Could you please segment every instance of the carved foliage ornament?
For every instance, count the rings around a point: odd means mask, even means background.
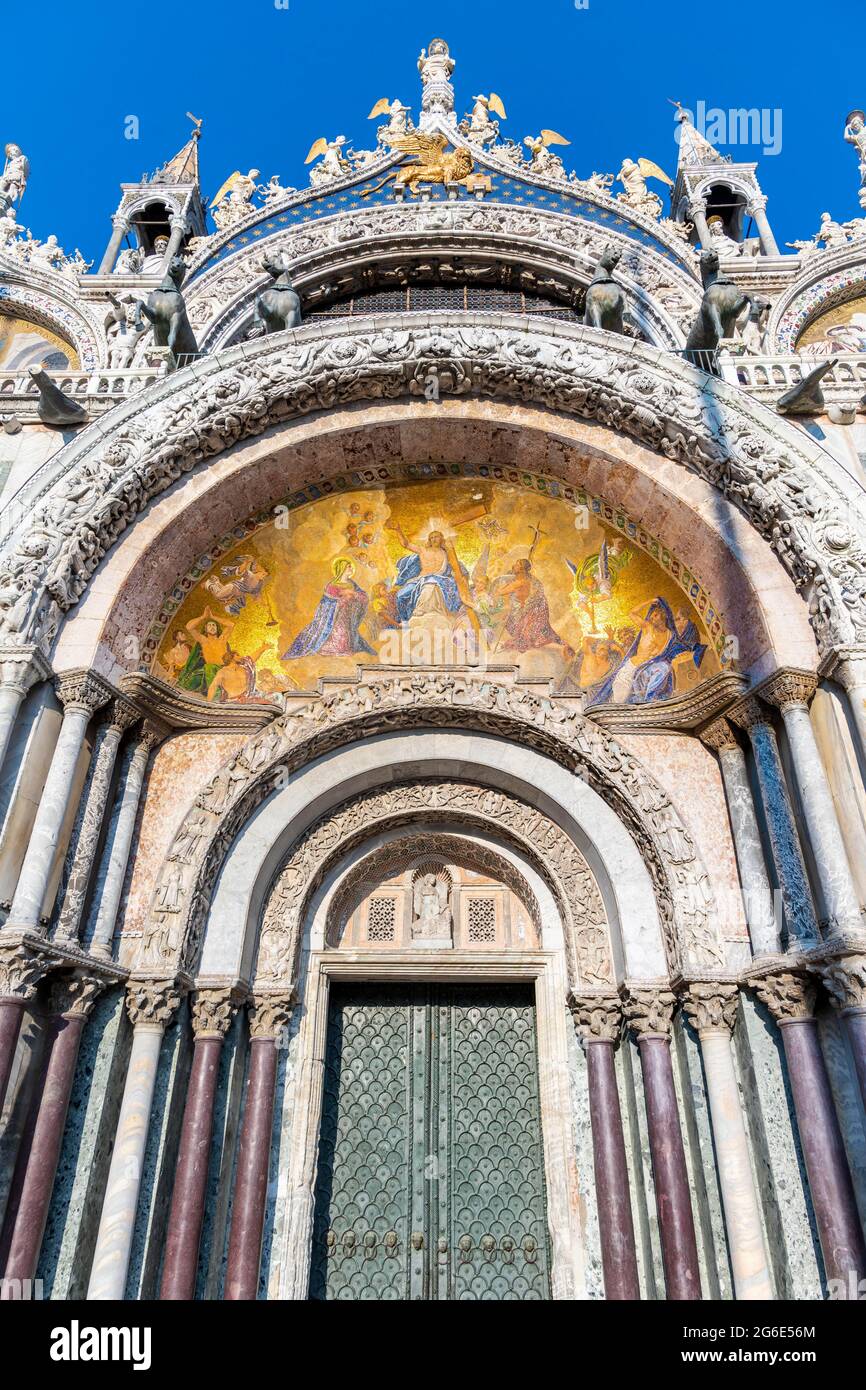
[[[697,965],[723,966],[723,951],[716,931],[708,875],[669,797],[643,766],[608,734],[574,710],[563,709],[550,700],[485,680],[443,674],[412,674],[361,683],[289,711],[250,739],[200,792],[193,807],[177,831],[159,877],[145,931],[144,963],[148,968],[181,962],[194,966],[219,867],[239,828],[287,775],[314,758],[359,739],[406,727],[460,727],[515,738],[578,774],[610,802],[634,838],[653,881],[667,954],[673,971],[682,955]]]
[[[26,522],[14,532],[0,562],[0,642],[52,641],[63,613],[77,601],[104,554],[148,501],[190,471],[240,441],[297,416],[363,400],[423,396],[433,372],[441,394],[494,396],[566,411],[628,435],[696,471],[723,492],[765,536],[807,598],[818,639],[824,650],[866,637],[866,550],[858,536],[861,502],[849,498],[831,457],[743,394],[716,381],[708,384],[678,359],[631,342],[625,348],[587,330],[562,323],[508,327],[489,314],[453,323],[445,313],[420,326],[395,316],[297,330],[279,346],[275,334],[251,350],[248,344],[196,365],[195,378],[183,372],[116,409],[110,437],[92,426],[56,456],[49,471],[54,481],[42,495],[26,493]]]

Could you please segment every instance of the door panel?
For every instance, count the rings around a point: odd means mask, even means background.
[[[311,1299],[527,1300],[549,1298],[549,1265],[532,990],[520,987],[351,986],[333,988],[329,1021],[310,1287]]]

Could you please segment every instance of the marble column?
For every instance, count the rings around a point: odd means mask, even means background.
[[[115,214],[112,219],[112,235],[105,253],[100,263],[97,273],[99,275],[107,275],[112,272],[123,241],[130,231],[130,224],[126,218],[119,214]]]
[[[737,1299],[745,1301],[772,1299],[774,1294],[735,1067],[731,1040],[738,1010],[739,990],[735,984],[711,982],[690,982],[683,995],[683,1006],[698,1034],[701,1047],[729,1250]]]
[[[41,953],[19,943],[4,945],[0,942],[0,1111],[3,1106],[16,1052],[21,1022],[29,999],[33,997],[46,968],[45,958]]]
[[[131,981],[127,988],[126,1006],[134,1030],[131,1050],[93,1259],[87,1295],[88,1300],[115,1301],[124,1298],[155,1084],[163,1035],[180,1002],[180,995],[173,981]]]
[[[866,1247],[858,1215],[855,1194],[814,1016],[815,984],[804,974],[786,970],[752,976],[750,984],[780,1027],[801,1144],[827,1279],[838,1282],[837,1295],[845,1299],[853,1275],[853,1284],[866,1277]]]
[[[632,988],[624,1002],[625,1016],[637,1039],[644,1085],[654,1185],[665,1276],[667,1299],[673,1301],[700,1300],[702,1296],[695,1229],[691,1205],[690,1188],[673,1075],[670,1044],[675,997],[668,988]]]
[[[838,1011],[844,1022],[850,1043],[864,1108],[866,1111],[866,952],[851,951],[819,965],[817,972],[822,980],[833,1007]]]
[[[53,1191],[83,1029],[95,1001],[105,982],[87,972],[75,971],[72,975],[52,983],[50,1009],[54,1018],[45,1078],[38,1104],[38,1110],[16,1213],[4,1275],[8,1280],[29,1280],[34,1278]],[[13,1297],[0,1282],[0,1298]]]
[[[701,199],[693,199],[688,205],[688,217],[694,225],[702,250],[710,247],[711,239],[706,218],[707,208],[706,200]]]
[[[863,925],[856,886],[853,879],[828,779],[817,744],[807,704],[817,685],[817,677],[808,671],[787,670],[779,672],[760,688],[760,697],[779,707],[785,725],[803,810],[828,920],[829,934],[859,931]]]
[[[270,1160],[279,1040],[283,1035],[291,1015],[293,996],[288,994],[255,992],[250,1008],[250,1051],[244,1108],[234,1189],[224,1295],[226,1301],[255,1300],[257,1295]]]
[[[80,803],[69,854],[68,869],[59,891],[60,907],[55,935],[56,940],[64,942],[77,941],[103,822],[106,815],[117,753],[124,733],[141,718],[141,712],[121,696],[112,701],[108,715],[98,732],[87,781]]]
[[[770,713],[761,701],[751,695],[728,712],[728,718],[748,733],[752,745],[776,872],[781,892],[784,918],[783,923],[789,949],[815,945],[820,938],[810,886]]]
[[[822,666],[822,672],[842,686],[846,693],[851,714],[862,769],[866,769],[866,648],[837,648]]]
[[[187,232],[186,220],[182,216],[176,215],[170,219],[170,234],[160,274],[166,275],[174,257],[179,254],[183,239]]]
[[[149,720],[138,734],[114,808],[112,831],[106,842],[97,876],[95,903],[95,917],[90,940],[90,951],[97,958],[111,959],[113,937],[125,879],[143,785],[152,751],[162,741],[167,731]]]
[[[762,250],[765,255],[776,256],[780,254],[775,238],[766,215],[766,206],[767,200],[765,195],[760,195],[752,198],[747,204],[747,212],[753,219],[757,228]]]
[[[89,721],[94,713],[111,698],[112,691],[99,677],[88,671],[76,671],[57,679],[57,694],[64,707],[63,721],[45,782],[4,932],[39,932],[45,929],[41,919],[43,905],[72,791],[79,757]]]
[[[776,954],[780,948],[778,929],[775,916],[773,894],[766,863],[748,773],[744,751],[726,720],[718,719],[700,735],[702,741],[715,751],[719,761],[730,817],[747,923],[754,955]]]
[[[185,1106],[168,1229],[160,1292],[161,1300],[190,1300],[194,1299],[213,1128],[214,1106],[222,1045],[238,1003],[230,989],[207,989],[196,991],[192,1005],[194,1048]]]
[[[21,705],[28,691],[38,680],[47,678],[50,674],[50,667],[37,648],[31,646],[15,647],[3,645],[0,649],[0,772],[3,766],[7,750]]]
[[[618,997],[572,996],[572,1010],[587,1060],[587,1067],[596,1193],[606,1300],[640,1300],[640,1290],[624,1137],[615,1069],[614,1050],[620,1038],[622,1025],[622,1006]]]

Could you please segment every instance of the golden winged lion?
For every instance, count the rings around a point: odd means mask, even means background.
[[[461,148],[446,152],[447,137],[440,132],[432,135],[414,132],[390,139],[389,145],[404,154],[416,156],[416,161],[398,170],[394,176],[395,187],[407,187],[416,195],[421,184],[445,184],[463,182],[473,172],[474,162],[470,152]]]

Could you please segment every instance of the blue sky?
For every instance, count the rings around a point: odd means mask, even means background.
[[[351,3],[341,0],[248,0],[188,0],[182,5],[42,1],[39,5],[7,6],[3,21],[4,78],[0,106],[0,142],[16,141],[30,157],[32,171],[20,218],[41,239],[53,231],[69,252],[75,246],[97,260],[107,241],[121,181],[133,181],[172,155],[188,136],[187,109],[206,119],[201,149],[203,190],[211,196],[234,168],[280,174],[284,184],[306,184],[303,161],[314,138],[344,133],[359,149],[375,141],[375,124],[365,118],[377,98],[398,96],[417,110],[420,87],[415,64],[419,50],[438,34],[447,39],[457,63],[454,79],[461,113],[476,92],[501,94],[509,114],[502,131],[518,139],[547,126],[572,139],[565,163],[579,172],[618,171],[622,157],[645,155],[673,174],[676,158],[672,96],[690,108],[762,108],[781,113],[781,152],[771,157],[750,146],[725,151],[757,162],[778,242],[812,235],[825,208],[841,221],[858,215],[856,154],[842,139],[845,114],[866,101],[859,6],[830,0],[813,7],[732,0],[715,7],[677,0],[590,0],[583,10],[572,0],[495,0]],[[128,115],[139,117],[139,139],[123,138]]]

